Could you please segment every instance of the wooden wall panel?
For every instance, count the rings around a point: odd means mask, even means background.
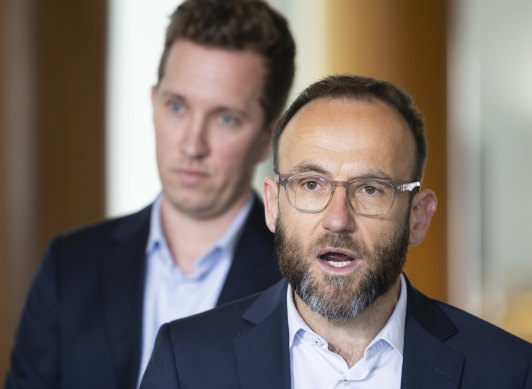
[[[6,186],[7,180],[6,176],[7,166],[6,145],[7,135],[6,104],[7,92],[4,86],[7,81],[7,54],[6,39],[0,39],[0,84],[2,87],[0,89],[0,317],[5,318],[10,316],[9,304],[8,267],[7,244],[7,232],[8,228],[7,213],[7,195]],[[3,367],[7,365],[8,357],[8,353],[3,352],[11,347],[10,337],[5,335],[0,335],[0,375],[0,379],[3,379]],[[5,33],[5,28],[7,9],[6,1],[0,0],[0,26],[3,26],[3,33]],[[9,320],[0,320],[0,334],[11,334],[12,330]]]
[[[40,195],[38,213],[39,236],[38,247],[43,250],[50,237],[58,231],[78,224],[103,217],[105,196],[104,189],[105,149],[104,144],[105,134],[104,129],[105,89],[106,1],[40,0],[39,5],[38,29],[36,39],[38,43],[38,81],[37,136],[39,148],[37,167],[39,171],[37,184]]]
[[[0,16],[2,29],[0,51],[3,60],[0,69],[0,86],[3,99],[0,105],[1,130],[0,137],[0,290],[0,375],[1,383],[7,368],[16,325],[32,279],[49,239],[59,231],[104,217],[104,203],[105,131],[104,127],[107,8],[107,0],[78,1],[68,0],[1,0]]]

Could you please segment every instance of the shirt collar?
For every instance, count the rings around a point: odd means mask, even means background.
[[[293,288],[289,282],[287,290],[287,312],[289,332],[289,348],[291,349],[294,342],[297,334],[301,331],[312,333],[314,333],[306,323],[300,315],[295,306],[293,295]]]
[[[253,193],[251,193],[248,199],[231,223],[229,227],[224,233],[204,255],[203,255],[196,264],[196,267],[203,267],[201,261],[210,257],[210,254],[216,251],[220,251],[232,258],[239,238],[242,232],[246,220],[251,210],[254,199]],[[159,194],[153,204],[150,217],[150,228],[148,240],[146,248],[146,254],[148,259],[155,250],[160,249],[168,253],[167,260],[173,264],[174,262],[169,251],[167,241],[164,234],[162,224],[161,210],[162,194]]]
[[[161,208],[162,194],[159,194],[153,204],[151,209],[150,220],[150,227],[148,240],[146,248],[146,253],[148,256],[159,246],[163,244],[166,246],[166,240],[163,233],[162,228],[162,219],[160,214]]]
[[[406,312],[407,297],[406,290],[406,282],[402,273],[400,276],[400,296],[392,314],[387,323],[368,346],[366,351],[381,340],[385,341],[397,350],[402,356],[404,345],[404,335]],[[288,284],[287,293],[287,310],[289,333],[289,347],[291,348],[295,340],[297,334],[301,331],[309,332],[315,334],[306,323],[300,315],[295,306],[293,298],[293,290],[290,284]]]
[[[253,204],[254,198],[253,194],[251,193],[247,201],[238,213],[228,228],[215,244],[214,247],[218,247],[225,251],[232,257],[236,248],[237,243],[244,228],[245,222],[251,210]]]
[[[403,356],[406,309],[407,302],[406,283],[403,274],[400,274],[400,285],[401,289],[399,298],[397,303],[391,316],[386,324],[371,343],[368,348],[382,339],[393,347]]]

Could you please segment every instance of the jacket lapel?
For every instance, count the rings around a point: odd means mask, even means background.
[[[430,387],[431,389],[458,388],[460,383],[464,361],[464,355],[449,348],[444,344],[445,340],[456,334],[458,330],[436,303],[429,299],[413,288],[407,280],[408,297],[407,302],[407,311],[405,327],[405,335],[403,367],[402,372],[401,388],[405,389],[425,387]]]
[[[291,384],[290,371],[290,356],[288,346],[288,330],[286,306],[286,281],[281,281],[263,294],[256,301],[243,316],[243,320],[247,321],[253,326],[234,340],[234,346],[241,386],[242,389],[290,389]]]
[[[132,388],[136,386],[140,361],[141,336],[145,264],[145,250],[148,236],[151,206],[123,220],[110,235],[109,249],[105,251],[105,258],[102,258],[102,297],[106,330],[116,373],[117,387],[122,388]]]

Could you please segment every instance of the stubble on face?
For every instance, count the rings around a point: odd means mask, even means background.
[[[279,216],[276,223],[275,243],[281,272],[304,303],[313,311],[319,314],[325,319],[332,322],[344,322],[354,318],[389,290],[397,280],[401,273],[405,263],[409,237],[409,221],[407,216],[405,222],[400,229],[388,240],[380,243],[372,252],[347,234],[325,233],[307,247],[298,238],[289,235]],[[312,255],[322,247],[327,247],[350,250],[365,262],[367,266],[367,270],[359,276],[358,284],[351,276],[338,276],[327,274],[315,276],[311,273],[311,267]]]

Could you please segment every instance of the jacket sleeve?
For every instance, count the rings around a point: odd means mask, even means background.
[[[15,344],[11,359],[11,365],[7,375],[5,389],[40,388],[51,388],[60,387],[59,365],[60,361],[59,352],[59,322],[60,308],[58,296],[58,282],[56,268],[56,257],[59,244],[57,239],[50,246],[37,272],[25,305],[15,339]]]
[[[170,389],[181,388],[176,367],[171,336],[168,324],[164,324],[159,330],[156,340],[153,352],[148,365],[141,382],[140,389]]]

